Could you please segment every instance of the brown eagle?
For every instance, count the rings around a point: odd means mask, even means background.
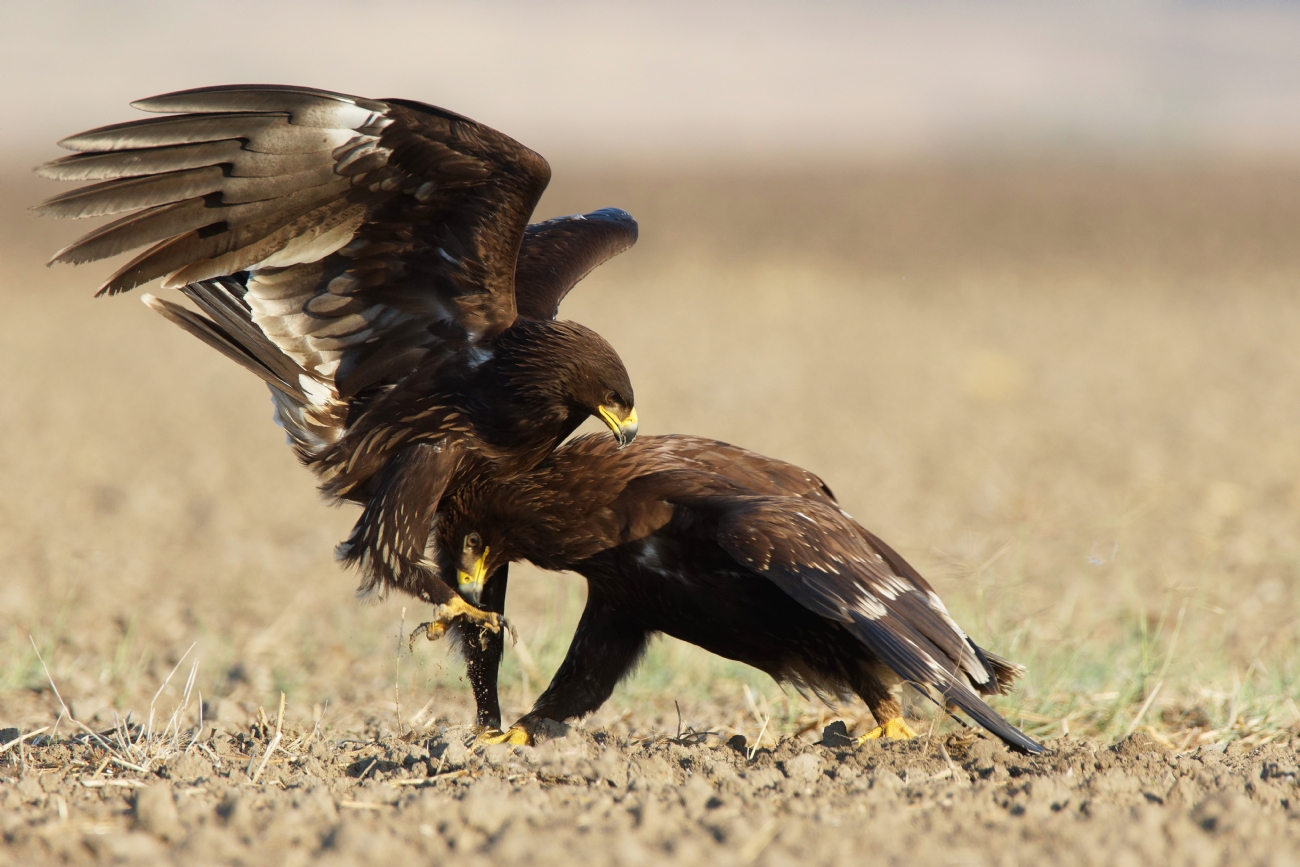
[[[1003,719],[980,696],[1006,693],[1024,669],[980,648],[958,626],[930,585],[896,552],[844,513],[823,481],[805,470],[724,443],[687,436],[645,437],[621,451],[602,438],[583,437],[566,444],[529,473],[506,480],[480,479],[449,496],[439,528],[441,568],[459,573],[462,593],[486,608],[503,611],[508,562],[522,559],[548,570],[574,570],[588,579],[588,601],[567,654],[548,688],[510,731],[486,738],[527,744],[540,719],[569,720],[595,711],[640,658],[652,633],[663,632],[821,695],[861,696],[879,725],[863,737],[911,737],[893,688],[907,682],[965,714],[1016,749],[1040,753],[1042,747]],[[464,643],[482,726],[490,730],[501,725],[495,686],[502,636]]]
[[[635,243],[638,226],[618,208],[527,224],[551,174],[545,159],[503,134],[445,109],[402,99],[373,100],[301,87],[242,85],[197,89],[141,100],[134,107],[167,115],[92,130],[59,142],[76,153],[37,168],[46,178],[98,181],[37,205],[39,213],[72,218],[126,214],[57,252],[54,262],[84,263],[150,244],[108,279],[99,294],[123,292],[159,277],[188,296],[200,312],[146,295],[149,306],[260,377],[270,386],[278,423],[328,496],[365,505],[339,557],[363,569],[363,592],[397,588],[437,604],[436,632],[453,616],[467,616],[499,629],[499,619],[470,608],[434,573],[427,548],[441,497],[480,475],[522,473],[544,458],[591,414],[604,419],[621,445],[637,433],[633,391],[624,364],[606,341],[580,324],[554,320],[562,298],[589,270]]]

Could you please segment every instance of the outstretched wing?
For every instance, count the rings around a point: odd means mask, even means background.
[[[638,225],[629,213],[618,208],[605,208],[591,213],[560,217],[527,226],[519,253],[516,275],[516,301],[519,315],[532,319],[555,319],[561,301],[574,286],[597,266],[634,245],[638,237]]]
[[[737,561],[773,581],[792,598],[819,615],[843,624],[905,681],[930,686],[1004,740],[1034,753],[1042,747],[1009,724],[980,698],[977,692],[997,692],[1000,673],[952,619],[939,597],[923,582],[919,584],[897,569],[859,531],[855,524],[835,507],[807,500],[778,497],[737,497],[725,502],[715,498],[714,507],[722,506],[715,539]]]
[[[540,156],[499,132],[444,109],[405,100],[373,100],[300,87],[242,85],[184,91],[136,102],[136,108],[171,115],[105,127],[65,139],[61,145],[78,153],[39,167],[40,174],[57,179],[100,181],[37,205],[37,211],[59,217],[124,216],[62,249],[52,261],[78,263],[96,260],[148,244],[149,248],[111,276],[100,291],[117,294],[162,276],[165,288],[236,276],[253,323],[313,381],[302,388],[340,403],[395,381],[431,358],[474,352],[475,344],[509,326],[515,319],[514,270],[529,216],[549,180],[550,168]]]

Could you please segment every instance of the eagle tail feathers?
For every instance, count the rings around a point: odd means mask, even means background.
[[[1008,695],[1014,687],[1016,681],[1025,675],[1027,669],[1022,665],[1010,661],[982,648],[976,646],[976,650],[985,664],[985,668],[993,674],[993,683],[977,685],[978,692],[987,695]]]
[[[905,681],[921,686],[932,687],[969,716],[979,725],[1013,747],[1034,754],[1043,752],[1043,747],[1008,722],[980,698],[962,673],[953,671],[941,664],[942,653],[920,633],[899,622],[889,622],[852,611],[852,628],[858,638],[880,657],[883,662]]]

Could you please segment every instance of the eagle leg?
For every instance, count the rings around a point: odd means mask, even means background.
[[[472,688],[476,704],[476,723],[482,730],[498,731],[501,725],[501,716],[498,695],[499,668],[504,646],[504,635],[480,630],[478,641],[469,640],[462,642],[462,651],[465,659],[467,676]],[[508,579],[508,565],[502,565],[485,583],[478,604],[484,611],[504,612]]]
[[[449,602],[434,607],[432,620],[421,624],[411,633],[407,646],[412,648],[416,637],[422,634],[430,641],[435,641],[442,637],[453,622],[460,619],[479,626],[480,630],[498,633],[504,628],[513,632],[513,628],[506,620],[504,616],[495,612],[485,611],[472,606],[459,596],[453,596]]]
[[[884,738],[902,740],[914,738],[916,734],[906,723],[902,717],[898,716],[890,719],[863,735],[857,739],[858,745],[862,745],[869,740]]]

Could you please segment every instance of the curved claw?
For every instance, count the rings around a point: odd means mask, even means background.
[[[530,733],[523,727],[516,725],[504,732],[494,729],[485,729],[476,740],[476,745],[508,744],[518,746],[533,745],[533,739]]]
[[[513,628],[503,616],[494,612],[484,611],[471,605],[459,596],[455,596],[448,603],[436,606],[433,611],[434,619],[429,622],[420,624],[410,635],[408,641],[408,649],[412,649],[416,637],[422,634],[430,641],[439,640],[455,620],[463,620],[477,624],[481,629],[497,633],[505,626],[513,635]]]
[[[887,721],[861,736],[857,740],[857,744],[861,745],[870,740],[885,738],[893,740],[904,740],[916,737],[916,733],[909,728],[901,716]]]

